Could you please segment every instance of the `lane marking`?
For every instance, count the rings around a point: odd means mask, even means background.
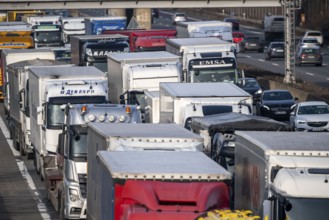
[[[26,181],[30,190],[34,193],[34,198],[37,202],[37,207],[42,218],[42,219],[47,220],[51,220],[51,219],[45,204],[42,202],[42,198],[41,194],[38,190],[30,174],[29,173],[27,168],[24,162],[20,159],[17,157],[20,157],[20,153],[15,149],[13,145],[13,141],[10,138],[10,133],[6,125],[1,117],[0,118],[0,127],[14,156],[16,157],[16,162],[22,176]]]
[[[250,58],[252,57],[248,55],[244,55],[246,56],[245,57]]]
[[[312,73],[306,72],[305,74],[312,76],[314,76],[314,74]]]
[[[272,65],[277,66],[279,66],[279,64],[273,63],[272,64]]]
[[[258,59],[258,61],[264,62],[266,61],[262,59]]]

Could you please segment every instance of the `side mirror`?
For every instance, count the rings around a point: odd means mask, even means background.
[[[59,155],[64,155],[64,147],[65,135],[64,133],[60,133],[59,135],[58,142],[58,147],[57,151]]]

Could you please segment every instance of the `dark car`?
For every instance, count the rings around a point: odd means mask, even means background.
[[[259,37],[255,36],[247,36],[241,41],[240,46],[240,52],[253,51],[258,51],[256,52],[260,53],[264,51],[264,43]]]
[[[296,65],[300,66],[302,64],[314,64],[317,66],[322,66],[322,55],[319,47],[301,47],[296,54]]]
[[[263,90],[259,83],[258,82],[255,78],[239,78],[237,81],[237,85],[244,90],[253,96],[253,100],[254,104],[258,101],[261,95]]]
[[[256,107],[256,111],[257,115],[262,116],[269,117],[275,119],[285,120],[289,120],[290,116],[290,114],[297,99],[298,98],[294,98],[288,90],[265,90],[267,91],[263,91],[262,95],[260,96],[260,100],[257,102]]]
[[[265,60],[271,60],[273,58],[284,58],[285,56],[285,52],[284,50],[285,46],[284,42],[271,42],[268,46],[265,51]]]
[[[232,24],[232,30],[235,31],[239,31],[239,25],[240,21],[238,19],[229,17],[230,18],[224,18],[224,20],[222,21],[227,22],[231,22]]]

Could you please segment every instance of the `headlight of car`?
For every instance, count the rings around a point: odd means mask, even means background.
[[[262,93],[262,89],[259,89],[259,90],[254,93],[256,94],[261,94]]]
[[[297,124],[306,124],[306,121],[302,120],[297,120]]]
[[[264,105],[262,105],[262,107],[268,110],[270,110],[270,108],[268,106]]]
[[[73,203],[74,202],[78,201],[79,199],[78,191],[75,189],[70,189],[72,188],[69,189],[70,199]]]

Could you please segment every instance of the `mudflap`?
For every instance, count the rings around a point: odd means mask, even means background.
[[[60,171],[61,170],[46,170],[45,173],[45,185],[46,189],[47,197],[52,205],[53,205],[54,209],[58,212],[60,207],[59,196],[59,195],[62,191],[62,185],[63,177]]]

